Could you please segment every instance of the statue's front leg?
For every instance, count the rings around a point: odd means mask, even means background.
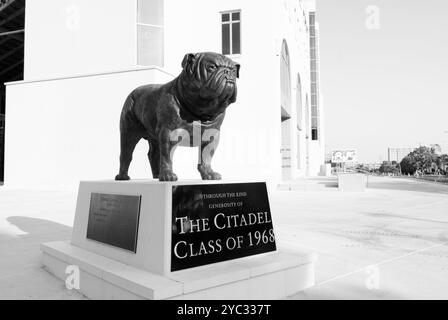
[[[177,174],[173,173],[172,166],[172,159],[171,157],[175,147],[177,145],[170,140],[170,130],[166,129],[160,130],[159,137],[160,163],[159,181],[178,181]]]
[[[202,141],[199,150],[200,154],[199,155],[199,159],[198,170],[201,174],[202,180],[220,180],[222,179],[221,175],[217,172],[213,171],[211,167],[211,162],[214,154],[217,148],[219,141],[219,133],[211,136],[209,141]]]

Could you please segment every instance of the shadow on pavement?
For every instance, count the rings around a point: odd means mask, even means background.
[[[70,239],[72,228],[61,224],[46,220],[20,216],[12,216],[5,219],[12,225],[10,229],[5,232],[0,232],[0,299],[45,299],[84,299],[84,297],[74,290],[67,290],[64,283],[43,269],[41,261],[40,243]]]
[[[401,300],[406,298],[401,295],[390,290],[374,289],[368,289],[366,285],[366,279],[363,273],[359,272],[342,279],[331,281],[325,284],[321,285],[318,282],[315,287],[312,287],[289,298],[289,299],[302,300]]]
[[[327,188],[338,188],[338,182],[334,180],[327,180],[329,181],[325,181],[319,182],[320,185],[324,185]]]
[[[37,238],[35,239],[41,242],[44,241],[49,241],[68,240],[71,236],[72,228],[62,224],[47,220],[27,217],[19,216],[12,216],[5,219],[10,223],[27,234],[19,235],[19,238]]]
[[[401,219],[417,221],[433,223],[448,224],[448,219],[447,221],[431,219],[415,217],[403,215],[389,213],[373,212],[360,212],[362,213],[369,216],[376,218],[397,218]]]

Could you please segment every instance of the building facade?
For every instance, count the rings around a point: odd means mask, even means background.
[[[414,151],[418,147],[389,147],[388,150],[388,162],[394,162],[392,161],[399,163],[408,155]]]
[[[0,185],[3,184],[4,178],[4,142],[5,124],[5,118],[4,114],[0,114]]]
[[[118,124],[122,105],[129,92],[139,85],[167,82],[180,73],[182,57],[189,52],[213,51],[225,54],[241,65],[237,102],[229,107],[222,129],[220,145],[214,158],[214,168],[227,179],[264,179],[272,181],[288,180],[303,176],[321,174],[325,160],[324,128],[319,83],[318,28],[314,0],[267,0],[262,2],[237,0],[199,0],[191,1],[169,0],[43,0],[27,2],[25,25],[25,61],[24,80],[7,84],[6,184],[55,184],[76,182],[80,180],[113,178],[118,171],[119,141]],[[196,171],[197,151],[193,148],[177,148],[174,158],[174,169],[181,179],[200,177]],[[136,148],[130,170],[131,178],[149,178],[151,174],[146,158],[147,144],[141,143]]]
[[[24,22],[25,0],[0,0],[0,185],[3,184],[4,174],[4,147],[5,113],[5,82],[23,80],[23,64]]]

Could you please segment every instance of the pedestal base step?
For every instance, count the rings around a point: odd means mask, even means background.
[[[41,244],[43,264],[48,271],[60,279],[65,281],[70,277],[76,277],[79,269],[79,282],[75,280],[71,284],[79,284],[78,290],[87,297],[91,299],[264,299],[281,299],[313,286],[315,282],[314,265],[316,258],[315,254],[280,249],[276,252],[253,256],[239,259],[171,273],[168,277],[159,276],[88,251],[73,245],[68,240]]]

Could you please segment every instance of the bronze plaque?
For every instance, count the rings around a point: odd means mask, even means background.
[[[92,193],[91,195],[87,234],[87,238],[93,240],[134,252],[135,253],[137,249],[137,243],[138,229],[140,210],[141,196],[112,194]]]

